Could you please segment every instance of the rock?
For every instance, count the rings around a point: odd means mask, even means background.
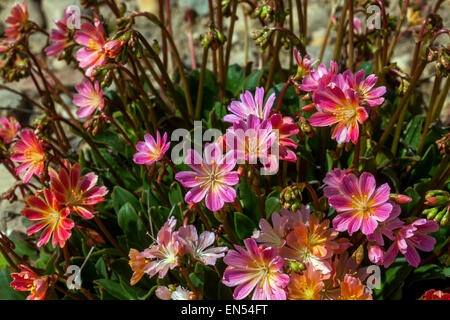
[[[25,101],[21,96],[9,91],[5,90],[0,90],[0,114],[3,116],[14,116],[19,122],[24,123],[28,123],[32,112],[32,108],[30,104]],[[18,88],[13,88],[16,90]]]
[[[157,0],[137,0],[136,3],[139,11],[146,11],[154,14],[158,14],[159,10],[159,5]]]
[[[208,0],[183,0],[185,1],[180,1],[178,4],[180,8],[190,8],[194,10],[200,15],[209,15],[209,11]]]

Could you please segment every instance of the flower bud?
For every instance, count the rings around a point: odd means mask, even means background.
[[[412,201],[412,200],[413,199],[408,196],[401,194],[390,194],[390,199],[398,203],[399,204],[403,204],[408,203]]]

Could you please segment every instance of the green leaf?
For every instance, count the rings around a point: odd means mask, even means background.
[[[254,223],[253,222],[253,221],[243,214],[235,211],[234,216],[234,221],[235,229],[236,233],[240,239],[244,239],[249,237],[256,228]]]
[[[227,76],[226,90],[230,91],[233,95],[233,96],[237,96],[240,91],[242,90],[244,83],[244,75],[245,77],[244,71],[241,67],[235,64],[231,65],[228,69]]]
[[[409,123],[406,129],[405,139],[404,139],[407,144],[415,151],[417,151],[421,136],[421,131],[422,123],[424,119],[424,115],[418,115],[413,118]]]
[[[262,74],[263,74],[263,70],[261,69],[256,71],[255,71],[245,78],[244,84],[244,88],[245,90],[254,91],[258,85],[260,79]]]
[[[127,237],[128,243],[130,246],[139,249],[145,248],[146,244],[146,237],[145,239],[146,231],[145,227],[143,224],[132,205],[130,203],[126,203],[118,212],[118,223],[121,228],[124,232]]]
[[[416,269],[412,272],[411,279],[408,279],[408,284],[410,285],[415,282],[420,281],[434,279],[445,279],[446,277],[442,269],[438,266],[434,264],[428,264],[430,265],[425,265],[420,267]]]
[[[255,194],[247,184],[247,177],[243,176],[240,180],[239,185],[239,197],[243,203],[242,205],[245,213],[248,217],[251,217],[255,221],[259,221],[259,207],[258,200]]]
[[[275,210],[279,202],[279,196],[277,197],[267,197],[265,201],[266,218],[267,217],[269,217]]]
[[[105,262],[103,258],[99,258],[95,265],[96,270],[98,275],[102,277],[107,279],[108,277]]]
[[[135,299],[130,293],[123,289],[123,288],[120,283],[118,283],[114,281],[106,279],[99,279],[94,281],[95,283],[104,289],[111,295],[116,298],[122,300],[131,300]]]
[[[373,64],[371,62],[365,61],[360,64],[358,68],[358,71],[362,69],[364,69],[365,73],[366,76],[372,74],[373,70]]]
[[[134,194],[122,188],[123,187],[116,186],[113,191],[112,196],[113,202],[113,206],[116,213],[118,213],[124,204],[129,203],[136,211],[137,212],[142,211],[142,209],[139,201]]]
[[[413,269],[413,267],[407,263],[405,258],[401,257],[396,259],[393,264],[382,273],[384,276],[381,282],[381,289],[375,289],[378,299],[386,299],[393,298],[400,299],[398,290],[402,290],[405,280]]]

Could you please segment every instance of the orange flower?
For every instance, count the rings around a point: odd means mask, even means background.
[[[144,269],[145,265],[149,262],[146,258],[145,260],[144,254],[135,249],[131,248],[129,252],[129,257],[130,259],[129,264],[133,272],[134,272],[130,280],[130,284],[133,285],[140,281],[140,280],[144,274]]]
[[[331,272],[331,266],[328,260],[333,255],[334,251],[339,249],[339,244],[333,240],[338,236],[338,232],[329,228],[329,220],[320,221],[316,216],[311,215],[308,225],[300,221],[296,223],[293,229],[288,235],[286,239],[289,247],[281,248],[283,257],[297,260],[304,263],[311,263],[314,269],[319,269],[325,274]]]
[[[367,292],[366,287],[362,284],[360,280],[356,278],[349,274],[347,274],[344,279],[344,281],[340,283],[341,292],[341,296],[336,300],[372,300],[371,294]]]
[[[291,300],[321,300],[321,292],[325,284],[322,281],[322,274],[320,271],[316,270],[310,265],[308,265],[306,270],[301,275],[294,273],[291,274],[291,278],[288,287],[288,298]]]

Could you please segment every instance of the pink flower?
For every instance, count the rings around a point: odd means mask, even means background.
[[[73,102],[76,105],[80,107],[76,113],[78,117],[83,118],[88,118],[94,113],[96,109],[102,110],[104,106],[103,92],[99,85],[98,81],[94,81],[94,86],[88,79],[84,78],[81,83],[75,85],[75,89],[76,89],[78,93],[74,95]]]
[[[338,143],[348,142],[351,141],[356,144],[359,136],[359,125],[367,120],[368,114],[365,108],[360,106],[360,100],[358,94],[355,90],[348,88],[343,90],[333,82],[326,86],[321,85],[313,94],[313,100],[318,111],[311,116],[309,120],[312,126],[319,126],[319,127],[335,125],[332,134],[332,138],[336,139]]]
[[[276,211],[271,216],[273,228],[266,219],[260,219],[259,225],[260,231],[254,231],[252,236],[258,243],[262,243],[267,246],[278,248],[282,247],[286,242],[285,238],[287,230],[287,225],[290,219],[286,216],[280,216]]]
[[[7,144],[13,141],[16,136],[17,136],[20,125],[14,117],[9,117],[9,121],[7,117],[2,117],[0,120],[0,136],[3,140],[3,144]]]
[[[46,293],[50,283],[50,280],[48,276],[39,276],[31,269],[24,265],[18,265],[22,272],[16,273],[10,273],[13,280],[10,284],[10,288],[11,287],[18,291],[30,291],[30,293],[25,300],[45,300]]]
[[[394,230],[401,228],[405,224],[398,217],[401,213],[401,209],[399,205],[395,204],[391,199],[389,202],[392,206],[392,210],[387,219],[383,222],[379,222],[377,227],[373,233],[367,235],[367,239],[372,242],[375,242],[384,247],[384,242],[383,235],[389,239],[394,241],[395,237],[394,234]]]
[[[297,64],[297,76],[304,77],[310,75],[311,70],[314,63],[313,59],[308,55],[305,55],[302,60],[302,58],[299,51],[295,48],[294,47],[293,54],[294,58]]]
[[[363,32],[363,25],[361,19],[354,17],[353,20],[353,25],[354,33],[358,35],[361,35]]]
[[[282,217],[287,217],[288,221],[286,227],[288,230],[292,230],[297,223],[300,223],[307,224],[310,218],[310,209],[309,205],[304,206],[306,205],[301,204],[300,209],[294,212],[284,209],[280,209],[280,213]]]
[[[37,175],[38,176],[42,173],[44,166],[45,155],[44,154],[41,140],[38,139],[33,131],[27,129],[20,132],[20,139],[15,145],[13,149],[14,153],[11,157],[11,160],[23,163],[14,169],[17,176],[18,175],[25,172],[25,174],[22,179],[25,184],[30,180],[33,175]]]
[[[141,141],[137,143],[136,148],[138,151],[135,155],[134,153],[133,161],[138,164],[150,165],[155,162],[160,160],[164,155],[167,151],[170,145],[170,142],[166,143],[167,139],[167,133],[164,133],[162,141],[159,131],[157,131],[156,141],[150,134],[145,134],[144,137],[145,141]]]
[[[372,74],[365,78],[365,72],[363,68],[354,75],[350,70],[346,70],[342,75],[349,88],[350,88],[356,91],[361,101],[366,103],[371,107],[380,105],[384,102],[384,98],[382,97],[386,92],[386,86],[381,86],[373,89],[378,79],[378,77]]]
[[[293,162],[296,162],[296,154],[291,150],[287,147],[297,148],[297,144],[291,139],[288,137],[295,135],[299,132],[299,128],[291,117],[284,117],[280,114],[275,114],[269,118],[272,126],[272,130],[278,130],[279,138],[279,149],[280,159]]]
[[[174,217],[170,217],[169,219],[159,231],[157,237],[157,243],[149,248],[144,250],[142,256],[150,260],[150,261],[144,268],[144,272],[148,274],[151,277],[159,273],[159,278],[164,278],[169,269],[173,269],[178,266],[180,262],[179,260],[181,247],[179,242],[175,236],[174,231],[176,221]]]
[[[236,250],[230,250],[223,260],[228,266],[224,273],[222,281],[226,286],[232,287],[237,286],[233,295],[234,299],[239,300],[244,299],[254,290],[252,300],[287,300],[286,288],[289,282],[289,276],[283,273],[284,260],[279,256],[277,256],[275,248],[267,247],[263,245],[257,246],[255,239],[245,239],[244,244],[247,250],[246,252],[242,247],[235,245]]]
[[[399,251],[405,256],[408,263],[417,268],[419,265],[421,260],[416,248],[422,251],[428,252],[433,250],[436,242],[434,238],[424,234],[439,231],[439,224],[432,220],[423,219],[419,219],[408,225],[403,227],[397,232],[393,243],[387,251],[384,257],[384,267],[386,268],[390,266],[395,259]]]
[[[336,75],[338,71],[338,66],[336,62],[330,60],[330,67],[329,71],[324,64],[320,64],[318,68],[310,71],[310,75],[303,77],[302,84],[298,87],[304,91],[311,91],[313,92],[317,90],[320,84],[325,86],[331,81],[332,77]]]
[[[28,219],[38,222],[27,229],[27,235],[30,235],[44,229],[37,244],[38,247],[40,247],[48,242],[52,235],[52,245],[54,248],[58,244],[62,247],[64,247],[65,243],[71,236],[71,230],[74,226],[74,222],[68,218],[70,212],[68,208],[61,208],[59,205],[55,195],[51,190],[44,188],[43,192],[44,196],[44,199],[36,196],[30,196],[25,201],[27,206],[20,212]]]
[[[384,254],[382,250],[379,246],[375,245],[373,245],[369,247],[368,254],[369,260],[373,263],[377,265],[379,265],[383,264],[384,256]]]
[[[173,285],[169,285],[169,287],[164,286],[160,286],[156,289],[155,293],[158,298],[162,300],[193,300],[195,299],[195,295],[191,291],[180,286],[174,287]]]
[[[86,73],[85,71],[86,76],[91,77],[95,68],[104,64],[105,64],[107,58],[113,58],[117,57],[121,50],[124,43],[124,41],[118,40],[113,40],[106,42],[104,38],[104,31],[101,23],[96,17],[94,20],[94,25],[87,22],[85,22],[81,25],[81,29],[75,33],[75,41],[84,47],[77,51],[76,59],[79,61],[79,65],[82,69],[87,67]]]
[[[47,56],[52,56],[58,54],[67,48],[70,44],[70,38],[71,31],[67,25],[67,21],[70,17],[71,11],[65,9],[64,14],[64,19],[58,20],[55,19],[54,21],[58,29],[52,29],[50,32],[49,40],[54,43],[44,49]]]
[[[343,178],[348,175],[351,171],[350,169],[342,169],[336,168],[329,172],[327,173],[325,179],[324,177],[323,182],[327,185],[324,189],[324,193],[325,197],[329,198],[330,197],[337,194],[340,194],[340,191],[342,183]]]
[[[225,202],[233,202],[236,196],[236,192],[232,186],[239,182],[239,175],[237,171],[232,171],[236,163],[232,152],[228,152],[224,157],[218,144],[211,144],[205,147],[204,156],[204,161],[201,157],[195,150],[190,150],[184,162],[195,171],[188,171],[178,172],[175,177],[183,186],[193,188],[186,193],[185,200],[188,203],[197,203],[206,197],[205,203],[207,208],[212,211],[217,211],[221,209]]]
[[[242,161],[247,161],[251,164],[256,164],[258,159],[259,159],[267,170],[272,172],[278,170],[278,155],[272,154],[270,152],[271,148],[275,143],[277,139],[277,135],[275,131],[272,130],[272,125],[270,120],[262,120],[256,116],[249,114],[247,122],[241,121],[233,123],[233,126],[228,129],[225,138],[227,150],[231,150],[235,158]]]
[[[342,232],[347,230],[350,235],[361,229],[362,233],[366,235],[372,234],[377,227],[379,222],[385,221],[389,216],[392,210],[392,204],[388,202],[389,198],[390,188],[388,184],[384,184],[377,188],[374,176],[368,172],[364,172],[358,179],[353,173],[343,177],[340,193],[329,197],[329,204],[339,213],[333,220],[333,227],[338,231]]]
[[[205,231],[198,236],[196,228],[192,225],[187,225],[189,226],[179,228],[176,236],[179,242],[182,246],[181,252],[184,254],[189,253],[195,259],[201,262],[206,265],[215,265],[217,259],[223,257],[228,249],[227,247],[217,247],[206,249],[214,243],[215,239],[215,235],[213,232]]]
[[[228,110],[234,114],[225,116],[223,120],[226,122],[235,123],[241,120],[246,121],[249,115],[253,115],[263,120],[268,119],[270,112],[276,97],[274,92],[268,99],[264,105],[264,88],[260,87],[261,88],[256,88],[255,97],[254,99],[250,91],[246,91],[245,93],[240,95],[241,101],[232,101],[230,105],[228,106]]]
[[[20,4],[15,4],[11,10],[11,16],[8,17],[5,22],[11,26],[5,28],[5,35],[8,40],[16,40],[21,32],[23,27],[29,18],[27,5],[24,1],[21,8]]]
[[[60,204],[62,204],[68,208],[71,212],[75,212],[85,219],[92,219],[96,213],[94,209],[97,204],[104,201],[104,197],[108,191],[106,187],[102,186],[96,186],[98,178],[93,172],[81,176],[81,167],[79,163],[75,163],[72,167],[67,160],[65,163],[65,167],[60,167],[59,172],[57,172],[53,169],[49,167],[49,173],[51,185],[54,193]]]

